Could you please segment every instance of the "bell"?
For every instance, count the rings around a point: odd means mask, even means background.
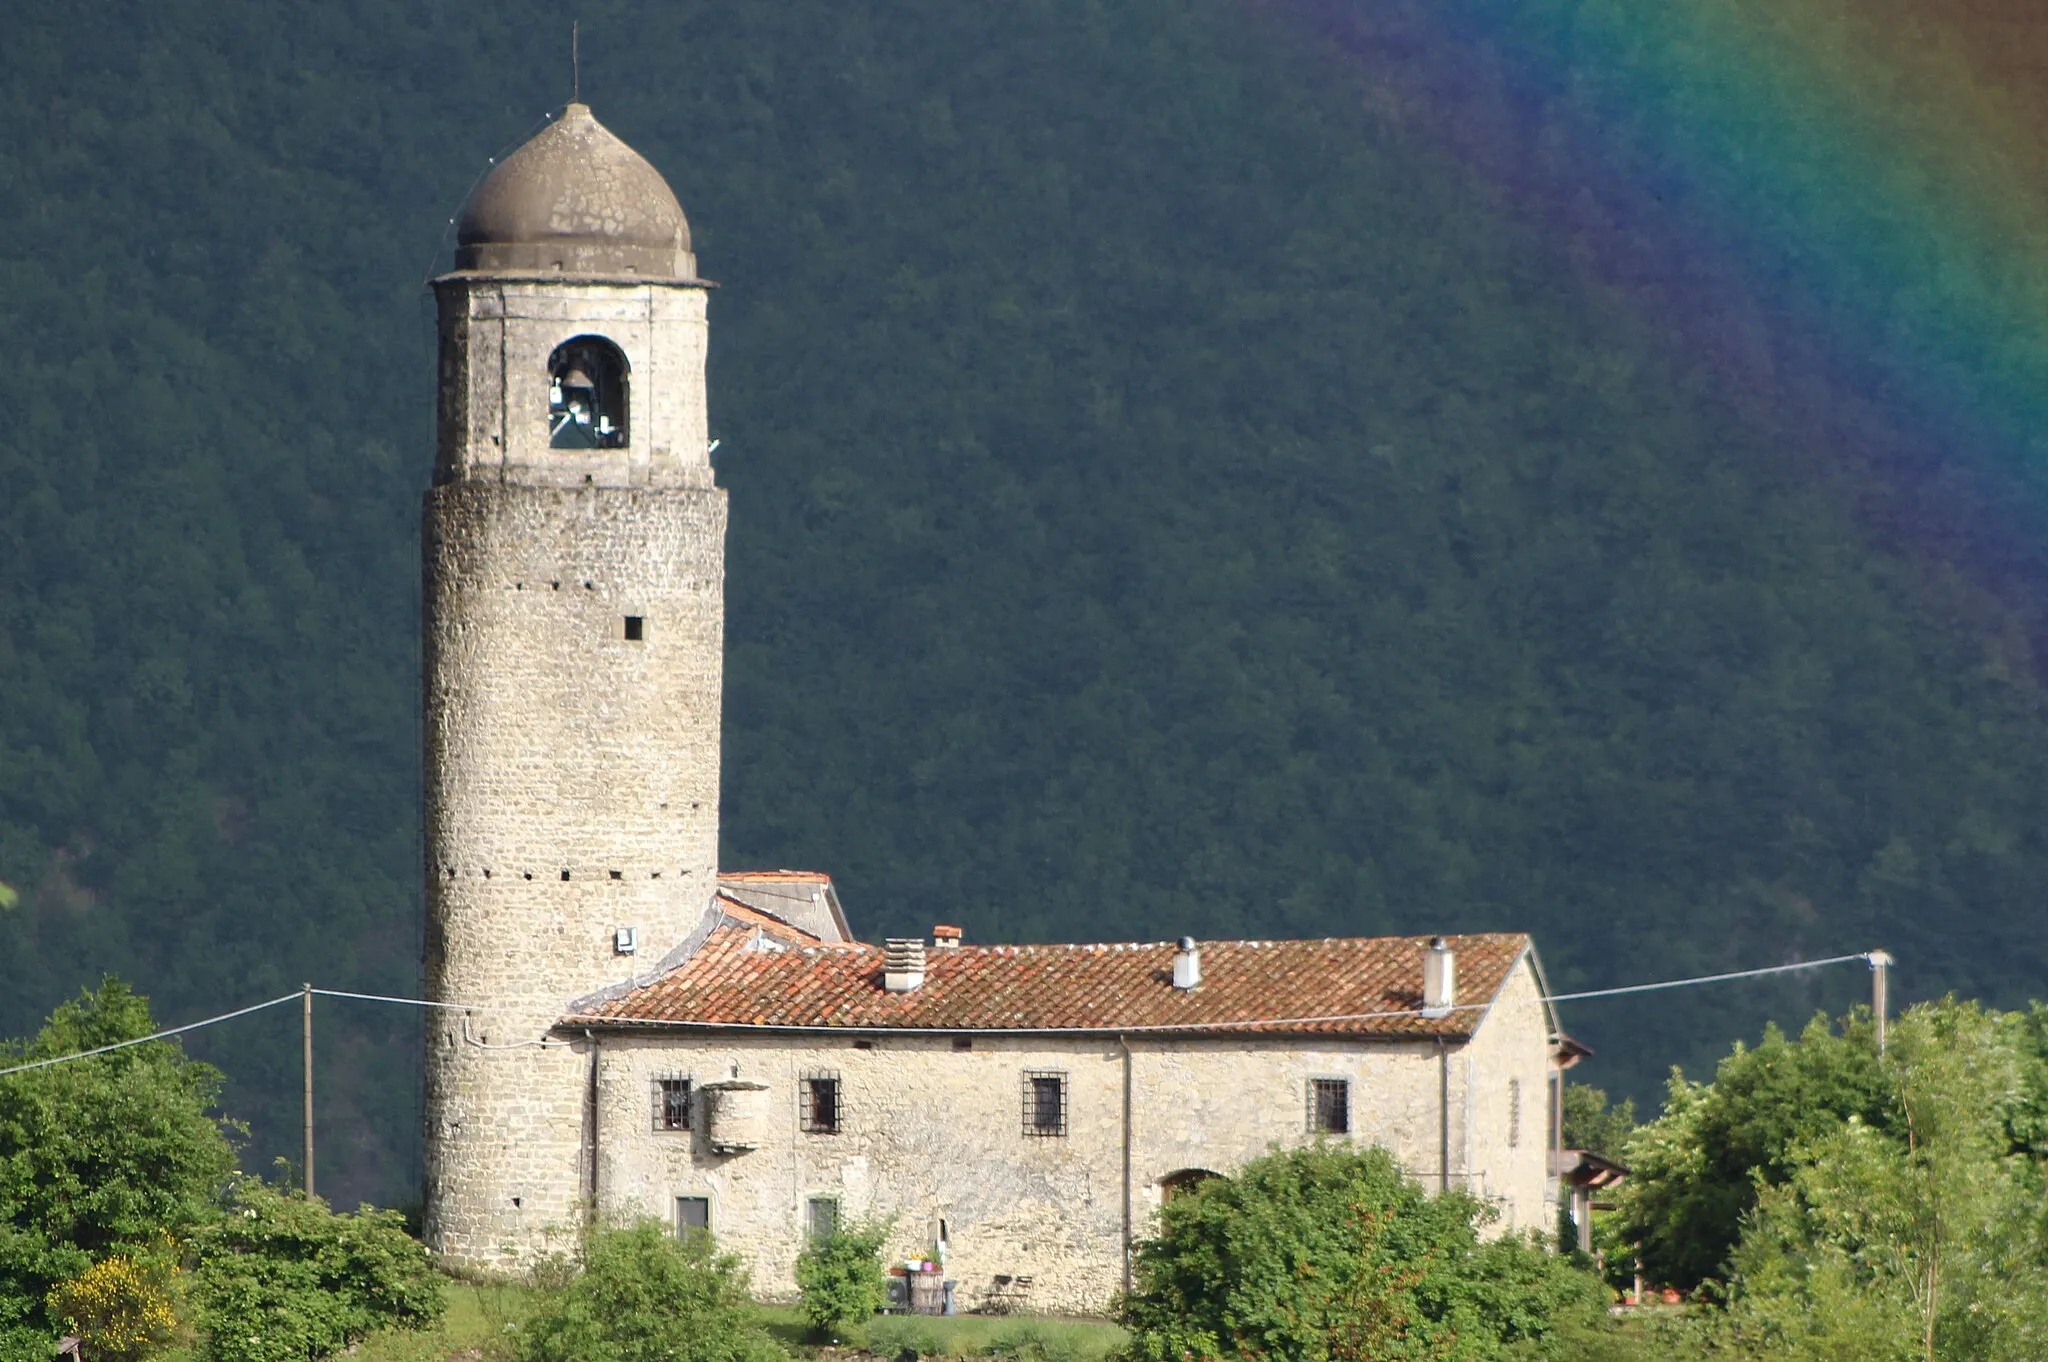
[[[561,378],[561,384],[564,389],[573,389],[594,390],[595,384],[580,367],[573,367]]]

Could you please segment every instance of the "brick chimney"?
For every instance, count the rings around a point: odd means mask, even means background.
[[[936,950],[956,949],[961,945],[964,930],[957,926],[940,924],[932,928],[932,947]]]

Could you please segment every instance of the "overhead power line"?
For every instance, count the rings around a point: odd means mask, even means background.
[[[444,1002],[384,995],[377,995],[320,988],[312,988],[311,993],[321,996],[431,1008],[442,1008],[465,1011],[487,1010],[476,1004]]]
[[[0,1069],[0,1077],[38,1069],[111,1052],[188,1032],[280,1005],[301,998],[302,991],[296,990],[285,995],[202,1020],[163,1030],[149,1035],[78,1052]]]
[[[1546,996],[1545,1002],[1573,1001],[1646,992],[1813,969],[1861,960],[1873,968],[1880,967],[1875,958],[1884,952],[1864,952],[1816,960],[1674,980]]]

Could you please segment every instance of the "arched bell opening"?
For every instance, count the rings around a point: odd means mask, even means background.
[[[1160,1179],[1159,1184],[1162,1203],[1170,1202],[1197,1189],[1203,1183],[1222,1175],[1211,1170],[1199,1168],[1190,1168],[1175,1172]]]
[[[563,343],[550,355],[548,424],[552,449],[601,449],[626,447],[628,440],[628,367],[624,356],[617,346],[599,336],[579,336]]]

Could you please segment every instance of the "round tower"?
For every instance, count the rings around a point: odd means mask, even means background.
[[[484,1266],[520,1263],[576,1229],[593,1194],[587,1057],[580,1038],[554,1029],[572,1001],[649,971],[697,925],[716,886],[725,496],[714,484],[706,440],[706,283],[697,278],[686,217],[663,177],[576,103],[498,166],[464,205],[453,272],[434,280],[439,316],[438,460],[424,511],[424,750],[428,996],[469,1010],[437,1009],[428,1022],[425,1233],[451,1259]]]

